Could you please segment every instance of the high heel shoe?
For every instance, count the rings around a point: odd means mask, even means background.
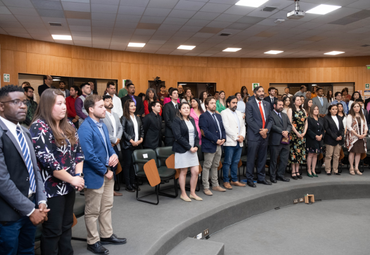
[[[292,179],[297,180],[298,179],[295,173],[292,173],[291,176]],[[294,175],[293,176],[293,174],[294,174]]]
[[[354,169],[352,168],[349,169],[349,174],[351,175],[355,175]]]
[[[354,170],[357,175],[362,175],[362,173],[357,169]]]
[[[299,173],[298,171],[296,174],[296,175],[298,179],[302,179],[302,177]]]
[[[203,199],[197,196],[194,196],[190,194],[189,196],[191,199],[195,199],[197,201],[203,201]]]
[[[313,173],[312,175],[313,177],[317,177],[319,176],[315,173]]]
[[[184,198],[181,194],[180,197],[183,201],[187,202],[191,202],[191,199],[189,198]]]
[[[307,172],[307,176],[311,178],[315,177],[314,176],[312,173],[312,175],[308,173]]]

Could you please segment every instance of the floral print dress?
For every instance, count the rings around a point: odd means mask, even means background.
[[[305,163],[306,159],[306,138],[304,137],[303,139],[299,138],[298,137],[294,131],[292,129],[290,136],[291,141],[290,144],[290,148],[289,163],[300,164],[301,164]],[[292,116],[292,124],[294,127],[300,134],[304,132],[305,124],[305,122],[307,118],[306,113],[302,110],[298,110],[300,111],[293,111]]]

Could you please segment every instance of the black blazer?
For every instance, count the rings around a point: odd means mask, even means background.
[[[127,120],[125,116],[122,116],[122,117],[121,121],[123,129],[123,133],[121,141],[121,145],[122,149],[132,149],[134,148],[130,142],[130,140],[135,138],[134,125],[131,119],[131,118]],[[144,137],[144,130],[142,125],[141,118],[135,115],[136,120],[138,124],[139,134],[138,140],[139,140]]]
[[[274,109],[273,102],[271,102],[271,100],[270,96],[268,96],[264,98],[264,100],[270,103],[271,111]],[[277,99],[278,100],[275,96],[274,99],[274,103]]]
[[[156,148],[161,146],[161,137],[162,117],[158,114],[157,116],[155,113],[151,112],[143,118],[143,123],[144,137],[143,146],[146,148],[156,149]]]
[[[175,140],[173,144],[173,148],[172,149],[174,152],[183,153],[190,150],[191,149],[191,145],[189,143],[189,134],[187,126],[184,120],[182,120],[178,117],[176,117],[173,121],[172,125],[173,127],[173,132]],[[198,147],[199,149],[199,137],[197,132],[195,123],[194,119],[191,118],[190,120],[194,127],[195,136],[194,147]]]
[[[324,119],[322,118],[318,118],[318,120],[319,126],[317,123],[315,119],[311,117],[308,117],[308,127],[306,135],[306,148],[319,149],[323,146],[323,142],[325,138]],[[319,143],[316,139],[316,135],[323,135],[321,140]]]
[[[173,125],[173,121],[176,117],[176,114],[178,110],[175,109],[174,105],[171,100],[171,102],[168,103],[164,105],[162,114],[165,122],[165,137],[174,137],[172,123]],[[176,104],[178,105],[178,109],[180,109],[180,104]]]
[[[344,142],[344,138],[343,140],[344,135],[344,131],[343,120],[340,116],[337,116],[339,123],[339,131],[335,123],[330,114],[327,114],[324,118],[324,128],[326,132],[326,134],[324,138],[324,143],[333,146],[340,144],[341,146]],[[340,136],[342,136],[342,140],[336,142],[336,138]]]
[[[269,118],[269,126],[271,126],[271,129],[269,137],[269,144],[272,145],[279,145],[281,144],[282,134],[283,131],[288,131],[289,134],[292,130],[292,126],[288,117],[286,113],[281,112],[282,119],[274,112],[276,111],[272,111]]]
[[[136,101],[136,110],[134,114],[137,116],[138,115],[142,116],[144,113],[144,108],[143,103],[141,97],[134,96],[134,97]],[[132,98],[128,95],[126,96],[121,98],[122,106],[122,110],[124,107],[125,102],[129,99],[131,99]]]

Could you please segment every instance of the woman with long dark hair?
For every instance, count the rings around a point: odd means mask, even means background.
[[[357,175],[362,175],[358,168],[361,156],[362,153],[366,153],[366,138],[368,129],[366,120],[361,107],[360,103],[356,102],[352,104],[352,105],[349,113],[347,117],[347,127],[346,142],[346,146],[349,152],[349,160],[350,166],[349,173],[352,175],[359,174]]]
[[[309,115],[310,111],[311,106],[312,108],[313,102],[311,98],[307,98],[304,100],[304,104],[303,108],[305,109],[307,115]]]
[[[326,97],[328,101],[329,104],[331,104],[335,99],[333,95],[333,93],[330,89],[327,93]]]
[[[143,102],[145,115],[149,115],[148,114],[153,111],[152,110],[150,106],[150,103],[155,101],[159,101],[157,97],[157,95],[154,89],[152,88],[148,88],[145,95],[145,100]],[[162,115],[162,108],[159,114]]]
[[[351,99],[348,103],[348,109],[351,109],[351,105],[358,99],[363,100],[361,95],[360,92],[356,91],[354,92],[353,93]]]
[[[48,220],[43,223],[41,242],[41,254],[45,255],[56,254],[70,255],[74,253],[71,243],[73,218],[73,207],[75,200],[75,190],[79,191],[84,189],[84,181],[82,172],[84,157],[79,141],[78,134],[72,122],[68,121],[66,113],[66,105],[64,94],[60,91],[56,89],[47,89],[41,95],[39,104],[34,117],[34,120],[30,127],[30,131],[38,163],[44,183],[45,192],[48,200],[47,203],[50,210],[48,214]]]
[[[121,146],[122,154],[124,165],[122,168],[126,186],[126,190],[130,192],[134,192],[138,188],[135,184],[135,174],[132,161],[132,154],[134,150],[139,149],[144,137],[144,131],[140,117],[139,117],[134,114],[136,110],[135,102],[131,99],[128,99],[124,105],[123,111],[123,115],[121,119],[123,130],[123,135],[121,141]]]
[[[206,111],[205,102],[206,98],[208,97],[208,93],[206,91],[202,91],[199,96],[200,104],[201,102],[201,107],[203,111]]]
[[[220,91],[219,94],[219,98],[216,102],[216,110],[219,114],[220,113],[227,108],[226,103],[226,95],[224,91]]]
[[[188,102],[189,104],[191,103],[191,99],[193,98],[191,89],[190,88],[186,88],[185,91],[185,93],[183,99],[182,98],[181,102]]]
[[[291,103],[291,98],[288,96],[284,96],[283,101],[284,105],[283,103],[283,108],[282,113],[283,111],[286,115],[290,107]]]
[[[194,119],[198,134],[199,140],[199,145],[201,145],[201,132],[199,126],[199,119],[200,115],[204,113],[203,109],[200,107],[200,103],[199,99],[195,98],[194,97],[191,101],[191,105],[190,116],[191,117]]]
[[[248,96],[249,98],[248,89],[247,90],[246,86],[243,86],[242,85],[241,90],[240,92],[243,99]]]
[[[191,198],[200,201],[203,199],[195,194],[195,190],[197,183],[199,172],[199,162],[197,153],[199,145],[199,141],[198,134],[194,119],[190,117],[190,105],[186,102],[183,103],[181,103],[178,115],[173,121],[172,125],[173,127],[173,132],[175,140],[173,144],[173,149],[172,149],[175,153],[175,168],[180,169],[179,182],[181,193],[180,198],[187,202],[191,202]],[[185,182],[188,169],[189,167],[191,171],[190,188],[190,196],[187,195],[185,189]]]
[[[305,136],[307,131],[308,126],[307,119],[307,115],[302,105],[303,103],[300,96],[294,96],[291,103],[291,107],[288,111],[288,116],[290,121],[292,125],[290,149],[290,157],[289,161],[291,165],[292,170],[291,177],[296,180],[299,179],[303,179],[299,172],[299,165],[304,163],[306,160],[306,140]]]

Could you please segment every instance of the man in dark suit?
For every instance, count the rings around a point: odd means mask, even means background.
[[[85,223],[87,230],[87,249],[98,254],[108,254],[109,252],[106,248],[101,245],[106,244],[122,244],[126,243],[126,238],[117,238],[113,232],[111,211],[113,206],[113,200],[114,184],[112,167],[115,167],[118,163],[118,157],[111,145],[108,130],[102,119],[105,118],[106,111],[104,107],[104,102],[101,96],[97,95],[89,95],[84,102],[84,106],[89,115],[82,124],[78,131],[81,147],[84,152],[85,158],[83,169],[86,188],[85,191]],[[97,226],[97,221],[99,221],[100,233]]]
[[[269,139],[270,153],[270,179],[272,183],[276,183],[278,180],[286,182],[290,181],[289,179],[284,177],[285,170],[288,163],[289,153],[290,148],[289,139],[289,133],[291,132],[292,128],[291,124],[288,118],[287,114],[282,112],[284,103],[283,101],[278,99],[279,100],[274,101],[274,110],[271,112],[269,120],[271,128]],[[280,154],[280,162],[277,168],[277,159]]]
[[[154,101],[150,103],[150,106],[152,110],[149,114],[144,117],[143,121],[144,137],[143,146],[146,150],[147,148],[155,150],[156,148],[161,146],[161,140],[162,136],[161,132],[162,122],[162,118],[159,114],[161,110],[161,105],[159,101]]]
[[[251,100],[248,100],[246,108],[246,121],[248,125],[247,136],[247,142],[248,146],[247,157],[248,157],[246,170],[247,180],[247,185],[254,188],[256,186],[253,181],[253,172],[256,156],[257,158],[257,169],[258,177],[257,182],[267,185],[271,185],[271,182],[265,179],[265,164],[267,155],[268,137],[269,132],[271,128],[271,123],[268,122],[270,114],[270,106],[268,102],[264,101],[264,90],[262,86],[259,86],[254,89],[255,98]]]
[[[129,99],[131,99],[135,102],[136,108],[135,115],[136,115],[140,117],[144,117],[144,108],[143,103],[141,97],[135,96],[135,85],[132,83],[126,84],[128,93],[127,96],[121,98],[122,105],[122,109],[124,109],[125,102]]]
[[[46,204],[46,199],[44,187],[38,167],[32,142],[30,133],[26,128],[21,127],[19,123],[25,121],[27,110],[26,102],[27,100],[22,88],[14,85],[9,85],[0,89],[0,206],[1,210],[0,217],[0,255],[27,254],[34,254],[34,243],[36,226],[46,220],[48,210]]]
[[[53,78],[49,75],[47,75],[43,77],[43,79],[44,83],[38,87],[38,93],[41,98],[42,93],[47,89],[49,88],[53,88],[52,84],[53,82]]]
[[[201,148],[204,155],[204,160],[202,176],[203,188],[203,193],[209,196],[213,195],[209,188],[209,173],[211,170],[211,176],[212,190],[217,191],[224,192],[227,190],[219,186],[218,177],[218,168],[219,164],[222,154],[222,146],[226,140],[226,134],[220,114],[215,113],[216,109],[216,99],[212,96],[205,99],[205,106],[207,111],[200,115],[199,120],[199,127],[201,131],[202,135],[202,144]]]
[[[264,100],[270,103],[270,107],[271,111],[274,109],[273,105],[274,101],[278,100],[277,99],[276,94],[277,89],[274,87],[269,87],[268,91],[269,95],[270,96],[265,97]]]
[[[178,90],[174,87],[169,93],[171,100],[170,102],[164,105],[163,112],[163,116],[165,123],[165,145],[168,146],[172,146],[175,139],[173,134],[172,127],[172,122],[174,118],[175,118],[177,113],[180,108],[180,104],[177,103],[178,97]]]

